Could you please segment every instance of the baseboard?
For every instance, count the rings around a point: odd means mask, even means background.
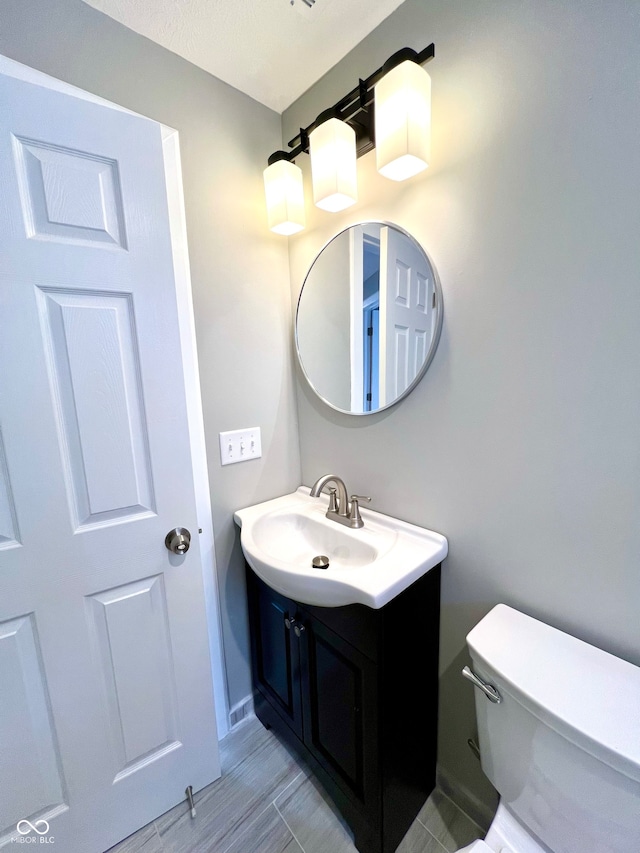
[[[486,832],[492,822],[495,810],[482,801],[456,779],[448,774],[438,765],[436,772],[436,786],[448,797],[475,823]]]
[[[249,695],[232,707],[229,712],[229,728],[232,729],[247,717],[254,714],[254,703],[253,696]]]

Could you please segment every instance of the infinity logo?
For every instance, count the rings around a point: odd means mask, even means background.
[[[22,835],[26,835],[33,831],[39,835],[43,835],[49,832],[49,824],[45,819],[38,820],[33,824],[28,820],[24,819],[19,821],[16,827],[17,831]]]

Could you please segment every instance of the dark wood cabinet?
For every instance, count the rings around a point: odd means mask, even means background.
[[[298,737],[302,737],[302,711],[299,668],[299,641],[291,627],[298,606],[260,581],[253,585],[251,598],[252,612],[252,624],[258,628],[252,632],[253,683],[260,686],[260,690]]]
[[[286,598],[263,583],[247,565],[255,709],[258,717],[266,726],[273,727],[312,767],[353,830],[359,853],[391,853],[395,851],[435,784],[440,580],[439,565],[378,611],[359,605],[329,608],[304,605]]]
[[[329,628],[301,606],[298,611],[306,630],[300,638],[301,676],[304,727],[303,738],[305,745],[313,757],[343,790],[345,794],[366,807],[377,802],[379,795],[379,781],[377,777],[377,667],[371,660]]]

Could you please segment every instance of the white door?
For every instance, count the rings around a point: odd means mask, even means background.
[[[394,228],[382,227],[380,238],[380,406],[390,404],[413,382],[423,364],[432,340],[435,313],[433,309],[434,289],[433,275],[425,256],[417,246],[401,232]]]
[[[54,838],[59,853],[99,853],[183,799],[188,784],[196,791],[220,775],[207,631],[159,124],[0,75],[0,848],[25,837]],[[165,549],[165,535],[174,527],[187,527],[193,535],[189,552],[179,557]]]
[[[378,223],[369,222],[349,228],[350,268],[350,355],[351,389],[350,412],[355,413],[363,413],[379,406],[377,388],[372,396],[376,400],[366,398],[366,380],[370,373],[372,359],[366,355],[366,349],[373,345],[365,332],[365,328],[370,328],[365,323],[365,313],[375,299],[369,298],[365,292],[365,280],[368,265],[364,262],[368,247],[374,247],[379,257],[380,235],[381,227]],[[374,360],[377,369],[378,360],[376,335]]]

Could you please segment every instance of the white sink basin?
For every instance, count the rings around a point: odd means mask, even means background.
[[[312,498],[307,487],[301,487],[294,493],[237,511],[233,518],[241,528],[241,544],[247,561],[256,574],[272,588],[301,603],[331,607],[359,603],[378,610],[447,556],[448,544],[445,536],[368,509],[360,509],[365,527],[355,530],[325,518],[328,497]],[[312,568],[313,557],[325,555],[330,560],[328,569]]]

